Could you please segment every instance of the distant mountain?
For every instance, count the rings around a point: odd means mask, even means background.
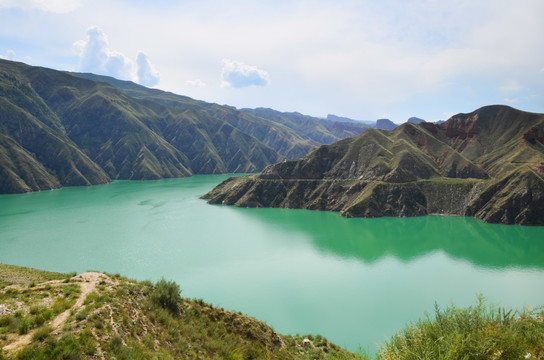
[[[49,189],[67,186],[100,184],[116,179],[154,179],[205,174],[261,171],[265,166],[287,158],[300,158],[319,145],[333,142],[348,136],[354,136],[367,129],[365,125],[340,122],[334,123],[296,113],[283,113],[259,109],[242,111],[229,106],[213,104],[105,76],[63,72],[0,59],[0,193],[13,193]]]
[[[392,130],[396,128],[398,126],[390,120],[388,119],[378,119],[376,122],[376,129],[383,130]]]
[[[424,122],[418,125],[408,122],[391,131],[369,130],[356,137],[319,147],[301,160],[284,162],[267,167],[260,175],[228,179],[205,196],[210,202],[247,207],[277,207],[340,211],[347,217],[414,216],[430,214],[443,214],[473,216],[488,222],[511,224],[544,224],[544,114],[527,113],[505,106],[486,106],[468,114],[457,114],[441,125]]]
[[[355,123],[358,121],[345,117],[337,116],[332,114],[328,114],[326,118],[326,120],[337,122],[348,122]]]
[[[309,116],[294,112],[290,113],[263,108],[251,109],[238,109],[228,106],[208,103],[156,89],[150,89],[128,81],[123,81],[110,77],[85,73],[73,73],[73,75],[84,78],[107,83],[117,88],[127,95],[139,99],[150,100],[171,107],[185,109],[191,109],[204,113],[209,116],[226,122],[245,133],[252,136],[273,149],[282,157],[293,159],[302,157],[317,146],[334,142],[344,138],[357,135],[370,127],[365,124],[341,121],[334,122]]]
[[[128,96],[109,84],[83,79],[63,72],[0,60],[0,193],[9,193],[48,189],[64,186],[100,184],[115,179],[152,179],[187,176],[196,173],[254,172],[283,158],[278,153],[255,138],[237,129],[225,121],[193,109],[173,107]]]
[[[255,109],[241,109],[241,111],[259,118],[264,119],[273,124],[278,124],[286,127],[290,129],[300,136],[313,142],[313,144],[328,144],[349,137],[355,136],[370,128],[369,126],[359,122],[355,122],[335,121],[313,117],[295,112],[281,112],[271,109],[261,108]],[[287,156],[289,157],[303,157],[308,151],[304,153],[298,153],[297,156]],[[292,151],[291,155],[295,155]]]
[[[345,117],[337,116],[332,114],[328,114],[325,120],[328,120],[336,122],[345,122],[363,124],[369,127],[375,127],[376,123],[375,121],[363,120],[357,120]]]
[[[426,121],[420,118],[414,117],[410,117],[407,121],[414,124],[419,124],[421,123]]]

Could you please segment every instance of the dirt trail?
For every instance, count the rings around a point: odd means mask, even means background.
[[[51,321],[52,333],[59,333],[63,325],[64,325],[70,314],[71,310],[76,310],[82,306],[88,294],[96,288],[101,279],[105,279],[106,275],[96,272],[89,272],[80,274],[71,278],[71,282],[75,282],[79,284],[81,289],[81,293],[73,306],[60,314]],[[9,354],[13,354],[30,343],[34,332],[30,332],[22,336],[19,336],[17,340],[4,347],[3,350]],[[64,280],[52,280],[43,284],[57,285],[62,284]]]

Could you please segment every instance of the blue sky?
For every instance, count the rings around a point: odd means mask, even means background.
[[[469,112],[488,104],[504,104],[528,111],[544,113],[544,0],[415,0],[259,1],[237,0],[136,1],[122,0],[0,0],[0,57],[62,70],[93,72],[130,80],[198,99],[240,107],[269,107],[283,111],[296,111],[315,116],[334,114],[362,120],[373,120],[385,117],[399,123],[414,115],[430,121],[446,119],[454,113]]]

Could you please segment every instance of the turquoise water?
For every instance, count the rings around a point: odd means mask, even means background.
[[[484,224],[471,218],[434,216],[414,218],[344,219],[336,213],[278,209],[245,209],[209,205],[198,197],[228,177],[215,175],[145,182],[119,181],[107,185],[64,189],[26,194],[0,196],[0,262],[62,272],[96,270],[117,273],[140,280],[172,279],[179,283],[185,297],[198,298],[222,307],[243,312],[265,321],[280,333],[320,334],[354,351],[361,347],[372,352],[408,323],[431,312],[435,302],[444,307],[453,301],[458,306],[474,305],[477,294],[483,294],[492,303],[515,308],[544,305],[544,228]]]

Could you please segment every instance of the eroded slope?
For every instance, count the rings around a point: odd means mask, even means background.
[[[416,216],[430,214],[441,214],[474,216],[488,222],[544,225],[544,115],[523,112],[506,106],[488,106],[467,114],[459,114],[440,125],[428,123],[417,124],[406,123],[391,131],[369,130],[359,136],[318,148],[299,161],[289,161],[267,167],[257,176],[229,179],[205,196],[210,202],[247,207],[277,207],[340,211],[345,216],[373,217],[384,216]]]

